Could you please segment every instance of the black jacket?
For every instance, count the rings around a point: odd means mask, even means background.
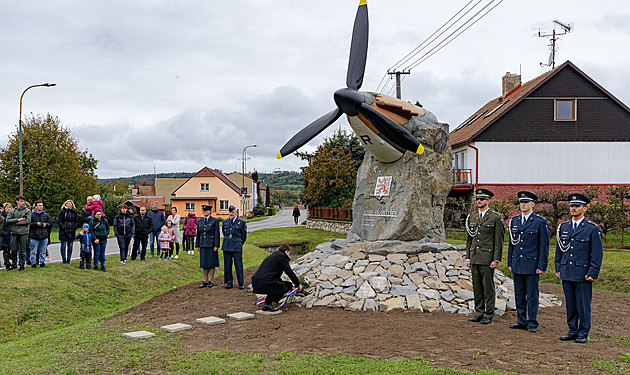
[[[91,219],[88,217],[92,216],[91,210],[90,210],[83,208],[81,212],[81,222],[90,224],[89,223]]]
[[[286,273],[293,283],[296,288],[300,285],[299,280],[289,265],[289,256],[281,250],[277,250],[265,258],[258,269],[252,277],[252,284],[254,293],[264,294],[273,293],[277,288],[279,284],[282,285],[281,276],[283,272]]]
[[[153,222],[151,218],[147,215],[141,216],[143,215],[137,215],[134,217],[135,227],[135,235],[137,239],[143,239],[148,238],[149,234],[153,231]]]
[[[76,211],[72,208],[70,209],[63,207],[59,212],[56,221],[59,227],[59,241],[73,241],[75,237],[77,227],[77,223],[78,219]]]
[[[49,234],[52,227],[52,220],[49,214],[44,211],[40,213],[33,211],[32,213],[30,227],[30,239],[41,240],[49,238]],[[46,224],[46,226],[38,226],[37,223],[40,222],[43,224]]]
[[[6,220],[7,214],[3,212],[1,212],[0,215],[2,216],[2,220],[3,224],[2,229],[0,233],[0,247],[5,248],[9,248],[10,246],[11,232],[11,225],[6,223],[5,218]]]
[[[128,213],[120,213],[115,217],[113,226],[114,228],[114,233],[116,236],[121,235],[129,235],[134,234],[135,229],[135,225],[134,220],[132,215]]]

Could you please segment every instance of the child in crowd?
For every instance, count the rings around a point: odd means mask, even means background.
[[[100,195],[97,194],[93,196],[94,200],[92,204],[89,204],[84,207],[85,209],[90,211],[92,215],[91,216],[93,217],[96,211],[100,211],[103,213],[103,217],[105,217],[105,214],[102,208],[103,206],[103,202],[100,196]]]
[[[92,236],[89,232],[89,224],[85,223],[82,227],[82,230],[76,235],[75,239],[79,239],[80,245],[80,264],[79,268],[84,270],[84,265],[88,270],[91,269],[92,247]]]
[[[171,242],[173,238],[173,237],[169,232],[167,226],[164,226],[161,233],[159,234],[158,239],[160,244],[161,254],[159,259],[157,260],[162,260],[163,257],[166,260],[171,258],[168,257],[170,246],[171,248]]]
[[[175,229],[171,220],[167,220],[166,225],[168,232],[171,237],[169,244],[168,256],[167,259],[172,259],[174,242],[176,235]]]

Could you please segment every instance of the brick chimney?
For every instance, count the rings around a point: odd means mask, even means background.
[[[518,74],[514,74],[507,72],[506,73],[502,78],[502,97],[503,97],[513,89],[521,84],[521,76]]]

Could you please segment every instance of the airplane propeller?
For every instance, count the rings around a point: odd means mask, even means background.
[[[367,5],[367,0],[360,0],[354,23],[346,81],[347,88],[337,90],[334,94],[334,100],[338,108],[322,116],[304,128],[290,139],[277,154],[278,159],[290,154],[311,140],[333,123],[344,113],[349,116],[361,115],[383,136],[403,149],[421,154],[424,150],[416,138],[411,135],[407,130],[375,109],[365,103],[364,96],[358,91],[362,85],[363,81],[367,57],[369,27]]]

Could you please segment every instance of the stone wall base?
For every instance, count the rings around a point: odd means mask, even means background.
[[[321,220],[317,220],[307,219],[306,224],[306,228],[311,229],[320,229],[338,233],[346,234],[350,231],[352,224],[351,222],[341,222]]]

